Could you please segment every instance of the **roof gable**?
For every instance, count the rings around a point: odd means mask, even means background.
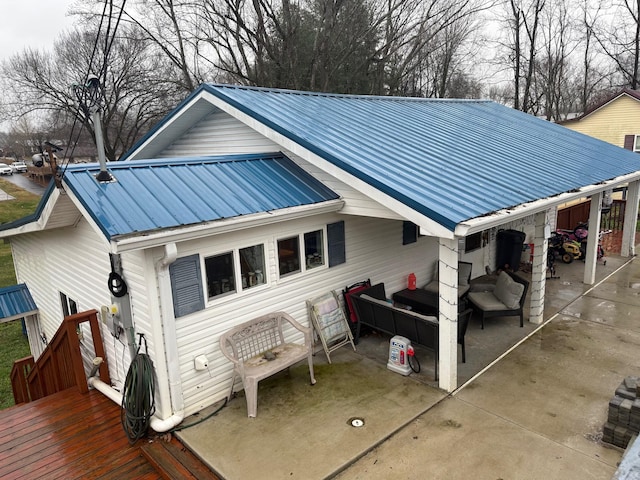
[[[328,201],[339,198],[336,194],[312,177],[281,153],[268,154],[120,162],[109,162],[108,167],[116,181],[103,183],[94,179],[99,170],[98,164],[69,166],[64,173],[64,182],[108,239],[124,235],[179,227]]]

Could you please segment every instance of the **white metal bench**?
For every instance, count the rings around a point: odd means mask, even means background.
[[[224,333],[219,340],[222,352],[234,365],[230,391],[228,397],[232,397],[236,374],[242,379],[246,397],[248,416],[255,417],[257,409],[257,390],[259,381],[281,371],[306,358],[308,359],[309,371],[312,385],[316,383],[312,361],[313,345],[311,328],[304,327],[285,312],[273,312],[241,324]],[[287,323],[304,333],[304,344],[294,343],[286,343],[284,339],[283,328]]]

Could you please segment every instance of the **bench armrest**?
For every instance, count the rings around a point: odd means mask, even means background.
[[[286,320],[288,322],[295,328],[304,334],[305,341],[305,345],[312,345],[312,331],[310,327],[305,327],[294,319],[288,314],[284,312],[278,312],[277,315],[280,315],[282,319]]]

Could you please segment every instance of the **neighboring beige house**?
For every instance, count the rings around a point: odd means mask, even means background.
[[[592,108],[582,115],[573,119],[560,123],[570,129],[636,152],[640,152],[640,92],[635,90],[623,89],[603,102]]]

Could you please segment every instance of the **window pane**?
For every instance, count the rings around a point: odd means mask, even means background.
[[[324,265],[323,236],[322,230],[312,232],[304,234],[306,268],[309,269]]]
[[[283,239],[278,241],[278,258],[280,275],[282,276],[300,271],[300,265],[299,242],[298,236]]]
[[[254,246],[245,248],[239,250],[241,273],[241,281],[242,289],[247,289],[259,285],[264,284],[266,280],[264,274],[265,270],[264,263],[264,250],[263,245]]]
[[[235,291],[235,284],[233,258],[233,254],[231,252],[206,258],[205,259],[205,266],[207,281],[209,298]]]

